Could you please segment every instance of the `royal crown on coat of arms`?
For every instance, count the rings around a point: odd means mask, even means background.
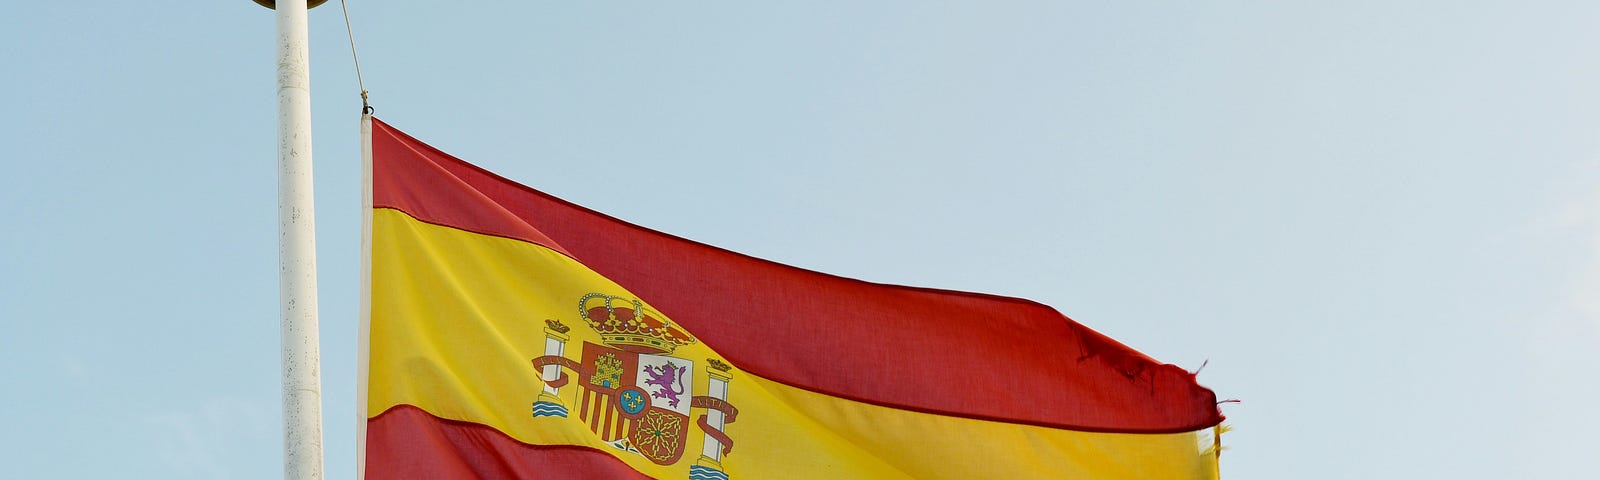
[[[614,348],[637,353],[650,353],[669,354],[679,346],[695,343],[694,338],[681,329],[647,311],[639,300],[632,300],[596,293],[591,293],[582,297],[579,303],[579,316],[600,336],[603,343]],[[620,301],[627,305],[615,305]]]
[[[532,407],[532,417],[570,418],[571,413],[604,443],[624,452],[639,455],[658,465],[675,465],[684,457],[692,427],[701,430],[704,448],[689,469],[689,478],[699,480],[728,480],[719,461],[732,450],[732,439],[722,430],[737,419],[738,411],[727,399],[732,366],[716,358],[705,358],[703,373],[696,368],[694,359],[671,355],[679,347],[696,343],[694,336],[643,305],[640,300],[592,292],[578,299],[578,316],[599,336],[600,344],[584,342],[575,359],[567,356],[570,327],[555,319],[545,319],[545,354],[532,360],[545,387]],[[575,389],[564,391],[570,380],[566,370],[577,374]],[[703,411],[695,420],[692,410]]]

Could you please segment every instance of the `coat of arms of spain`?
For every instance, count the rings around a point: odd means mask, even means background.
[[[578,301],[578,316],[598,335],[603,346],[584,341],[578,361],[564,356],[570,328],[558,320],[546,320],[545,355],[531,360],[541,371],[544,390],[532,407],[533,417],[567,417],[575,409],[577,418],[604,442],[621,451],[639,455],[658,465],[674,465],[682,459],[687,444],[692,408],[705,410],[693,424],[705,435],[703,453],[689,471],[693,480],[728,480],[720,464],[721,457],[731,452],[732,441],[721,429],[736,419],[738,410],[726,401],[731,367],[715,358],[705,359],[706,395],[693,396],[697,373],[693,359],[672,356],[676,348],[697,342],[693,336],[650,311],[638,300],[591,292]],[[562,368],[578,373],[572,409],[564,404],[560,390],[572,382]]]

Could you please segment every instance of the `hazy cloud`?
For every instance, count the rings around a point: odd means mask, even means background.
[[[251,456],[260,454],[253,445],[274,432],[272,427],[274,403],[266,401],[254,401],[232,398],[210,398],[188,410],[158,413],[147,418],[152,427],[154,446],[162,462],[171,468],[176,478],[230,479],[240,477],[239,462],[229,460],[242,452]]]
[[[1581,247],[1578,257],[1574,258],[1575,271],[1571,289],[1566,293],[1574,308],[1590,321],[1590,325],[1600,330],[1600,188],[1595,188],[1571,201],[1560,211],[1554,220],[1557,226],[1580,239]]]

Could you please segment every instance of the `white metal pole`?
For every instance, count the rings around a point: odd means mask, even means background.
[[[317,309],[311,119],[309,85],[307,0],[281,0],[275,2],[277,43],[279,198],[281,349],[284,424],[285,478],[289,480],[319,480],[323,478],[319,337]]]

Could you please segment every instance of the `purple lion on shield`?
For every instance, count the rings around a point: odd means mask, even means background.
[[[680,367],[668,362],[666,364],[658,367],[646,365],[644,371],[649,378],[643,384],[648,386],[652,385],[662,387],[657,391],[653,393],[652,397],[666,399],[669,406],[676,407],[682,394],[686,393],[683,384],[683,377],[688,367]]]

